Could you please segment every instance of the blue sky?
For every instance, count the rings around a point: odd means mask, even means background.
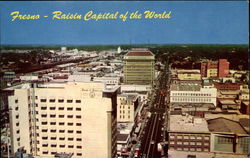
[[[93,1],[95,2],[81,1],[74,2],[66,1],[51,1],[39,2],[35,1],[17,2],[2,2],[0,4],[0,18],[1,44],[31,44],[48,45],[52,44],[65,45],[122,44],[205,44],[248,44],[248,30],[249,26],[248,15],[248,3],[245,1],[214,1],[201,1],[197,2],[173,1],[175,2],[159,1],[154,2],[146,1]],[[113,20],[88,21],[78,20],[51,20],[51,13],[58,10],[67,13],[72,13],[85,14],[92,9],[95,13],[114,12],[118,11],[121,13],[138,11],[142,13],[147,10],[154,11],[161,13],[164,11],[172,11],[171,15],[172,19],[138,19],[136,20],[128,19],[125,23],[119,19]],[[19,20],[11,21],[10,13],[14,11],[18,11],[22,14],[31,14],[48,15],[50,18],[42,18],[38,20]]]

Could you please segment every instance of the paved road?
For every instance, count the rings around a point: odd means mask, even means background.
[[[141,140],[141,156],[139,157],[146,158],[160,158],[162,153],[157,151],[157,144],[161,142],[165,141],[164,139],[163,132],[165,119],[164,121],[163,116],[164,116],[166,111],[166,106],[165,99],[168,89],[167,91],[167,86],[168,74],[166,70],[169,68],[166,66],[164,71],[159,75],[161,75],[158,80],[158,82],[156,85],[155,95],[155,99],[154,104],[151,109],[151,117],[149,118],[147,123],[144,129],[143,136]]]

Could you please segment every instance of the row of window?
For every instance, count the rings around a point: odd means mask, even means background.
[[[202,136],[188,135],[175,135],[177,136],[173,135],[170,135],[170,139],[176,139],[174,138],[181,139],[195,139],[199,140],[204,139],[204,140],[208,140],[211,138],[208,136]]]
[[[48,151],[44,151],[43,150],[42,154],[46,155],[50,153]],[[51,155],[53,155],[57,154],[57,152],[51,152]],[[82,156],[82,153],[77,153],[76,155],[78,156]],[[70,147],[68,148],[72,148],[74,147]]]
[[[207,98],[186,98],[178,97],[174,97],[173,96],[172,101],[180,101],[195,102],[211,102],[211,99]]]
[[[74,138],[71,137],[66,140],[70,141],[74,141]],[[65,137],[60,137],[57,139],[61,140],[65,140]],[[76,141],[82,141],[82,139],[80,138],[76,138]],[[45,137],[45,139],[46,139],[46,138]]]
[[[125,115],[120,115],[120,119],[125,119]],[[129,114],[127,118],[130,119],[130,115]]]
[[[43,141],[44,140],[48,140],[48,136],[42,136]],[[50,137],[50,140],[57,140],[57,137]],[[58,140],[65,140],[65,138],[63,137],[59,137]],[[72,130],[68,130],[68,133],[72,133],[75,131]],[[80,131],[76,131],[77,134],[81,134],[83,132]],[[71,138],[72,140],[70,141],[73,141],[73,138]],[[76,141],[80,141],[82,140],[78,140]]]
[[[179,151],[199,151],[197,152],[202,151],[208,152],[209,150],[209,148],[191,148],[183,147],[185,148],[179,147],[177,147],[176,150]],[[175,149],[173,147],[170,147],[170,151],[172,148]]]
[[[173,144],[182,145],[194,145],[201,146],[199,145],[209,146],[209,143],[208,142],[204,142],[202,145],[202,142],[188,142],[176,141],[178,142],[174,141],[170,141],[170,144],[175,145]]]
[[[50,147],[53,147],[51,148],[56,147],[58,146],[56,145],[58,144],[51,144]],[[60,148],[64,148],[67,146],[63,144],[64,145],[58,145]],[[68,145],[68,148],[74,148],[74,145]],[[46,144],[41,145],[44,147],[48,147],[50,145]],[[82,149],[82,146],[76,146],[77,149]]]
[[[43,118],[47,118],[49,116],[46,114],[41,114],[42,119]],[[60,114],[59,113],[58,118],[65,118],[66,116],[66,115],[62,115]],[[55,114],[51,114],[50,116],[49,114],[50,118],[56,118],[56,115]],[[67,118],[73,118],[74,116],[74,115],[68,115],[67,114]],[[80,119],[81,117],[81,115],[75,115],[75,117],[75,118]]]
[[[72,111],[74,108],[73,107],[69,107],[65,108],[63,107],[58,107],[58,110],[62,110],[67,109],[68,111]],[[47,107],[43,106],[42,108],[41,106],[41,110],[47,110]],[[48,109],[52,110],[56,110],[56,107],[51,107]],[[75,108],[76,111],[81,111],[81,108]]]
[[[44,121],[40,124],[44,125],[48,125],[48,122],[46,121]],[[67,123],[68,126],[73,126],[74,124],[75,123],[70,122],[72,123]],[[65,125],[65,122],[60,122],[57,124],[61,125]],[[80,123],[76,123],[75,125],[77,126],[81,126],[83,124]],[[56,122],[50,122],[50,125],[56,125]]]
[[[121,113],[125,114],[125,110],[120,110],[120,114],[123,114]],[[127,113],[130,114],[130,110],[128,110]]]
[[[120,106],[120,109],[124,108],[123,109],[125,108],[125,104],[124,106],[122,102]],[[130,109],[130,106],[126,105],[127,108]]]
[[[56,101],[56,99],[47,99],[49,100],[45,99],[40,99],[40,102],[47,102],[47,101],[51,103],[55,103]],[[59,103],[63,103],[66,101],[63,99],[58,99],[57,102]],[[73,99],[67,99],[66,102],[69,103],[73,103]],[[81,103],[81,100],[75,100],[75,103]]]
[[[202,94],[196,93],[172,93],[173,96],[211,96],[211,94],[206,94],[200,93]]]

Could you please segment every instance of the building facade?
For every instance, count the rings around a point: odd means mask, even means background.
[[[138,107],[139,102],[138,98],[139,99],[137,94],[122,94],[117,97],[117,122],[134,122],[135,118],[135,114],[136,110]]]
[[[125,64],[124,69],[124,82],[127,84],[144,84],[144,85],[148,84],[152,84],[154,80],[155,74],[154,67],[155,59],[154,55],[151,51],[147,50],[142,50],[138,49],[140,50],[133,50],[124,55],[124,60]]]
[[[227,59],[219,59],[219,61],[214,61],[202,62],[201,65],[201,76],[204,77],[227,77],[229,74],[229,61],[228,63]]]
[[[200,70],[177,70],[177,73],[178,79],[183,80],[201,80],[201,77]]]
[[[214,88],[208,88],[210,89],[204,88],[200,88],[200,90],[171,90],[170,93],[170,103],[211,103],[215,105],[216,107],[216,100],[217,90]]]
[[[10,115],[12,145],[13,151],[17,151],[20,147],[24,147],[27,153],[37,157],[46,158],[54,157],[55,154],[62,153],[73,154],[73,157],[78,158],[86,157],[105,158],[115,157],[116,153],[116,90],[112,91],[104,90],[104,83],[86,83],[74,82],[76,83],[50,84],[37,85],[35,84],[26,84],[22,87],[14,90],[14,95],[9,97],[9,104],[12,109]]]

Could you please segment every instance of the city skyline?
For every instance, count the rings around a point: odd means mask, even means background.
[[[161,1],[157,2],[68,2],[34,2],[0,2],[3,9],[1,11],[1,31],[0,44],[5,45],[94,45],[144,44],[248,44],[248,12],[247,1],[233,2],[183,2],[179,1],[171,2],[165,2]],[[140,19],[134,20],[130,19],[124,22],[118,19],[114,20],[87,21],[67,20],[54,20],[44,19],[28,21],[23,21],[19,20],[11,21],[10,13],[14,11],[18,11],[23,14],[38,14],[51,16],[51,12],[59,10],[66,13],[76,13],[83,14],[91,10],[97,13],[111,12],[112,13],[118,11],[122,13],[127,11],[132,12],[138,11],[142,13],[147,10],[155,11],[159,13],[171,11],[172,18],[168,19]]]

